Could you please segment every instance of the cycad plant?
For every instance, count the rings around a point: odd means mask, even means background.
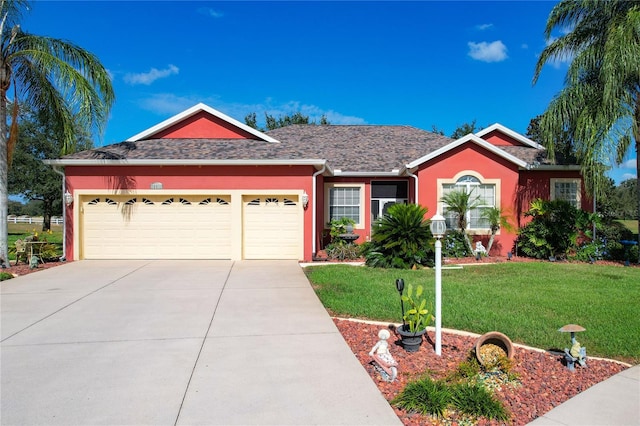
[[[433,257],[431,246],[432,235],[429,227],[429,223],[425,218],[428,209],[414,204],[395,204],[389,208],[387,214],[378,219],[374,224],[371,240],[365,247],[366,262],[368,266],[407,269],[432,263]]]

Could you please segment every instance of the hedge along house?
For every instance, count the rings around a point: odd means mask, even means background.
[[[373,224],[393,203],[418,203],[428,208],[430,218],[436,211],[444,214],[453,228],[454,220],[440,200],[444,193],[458,189],[472,191],[480,197],[481,206],[469,212],[468,228],[475,241],[488,239],[491,230],[481,216],[482,209],[496,206],[509,213],[513,225],[520,225],[531,200],[561,198],[588,209],[578,167],[549,165],[542,146],[498,124],[456,140],[407,126],[333,125],[294,125],[262,133],[204,104],[199,104],[122,142],[45,161],[63,172],[68,201],[65,213],[65,256],[69,259],[313,259],[326,242],[328,224],[333,218],[352,217],[360,243],[370,239]],[[515,234],[500,230],[491,254],[503,254],[513,249]]]

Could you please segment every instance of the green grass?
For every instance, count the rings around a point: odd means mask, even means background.
[[[638,230],[638,221],[636,220],[619,220],[617,221],[621,223],[627,228],[634,234],[637,236],[639,231]]]
[[[470,266],[460,270],[444,270],[442,278],[442,327],[469,331],[481,334],[495,330],[505,333],[512,341],[546,349],[562,349],[570,346],[570,336],[556,331],[564,325],[572,322],[588,329],[576,337],[587,350],[587,355],[612,358],[632,363],[640,363],[640,316],[637,311],[640,304],[640,268],[569,263],[532,262],[528,263],[505,263],[493,265]],[[307,268],[307,274],[324,306],[334,315],[400,323],[401,319],[400,299],[395,287],[395,278],[403,278],[407,284],[423,284],[428,301],[434,301],[434,273],[433,269],[417,270],[394,270],[338,265],[329,265]]]
[[[40,223],[35,224],[17,223],[8,223],[8,234],[9,258],[11,261],[15,260],[15,252],[11,250],[15,247],[15,241],[19,239],[25,240],[24,238],[37,232],[39,236],[40,240],[46,239],[49,243],[55,244],[60,255],[62,255],[62,251],[63,229],[62,225],[58,225],[52,224],[51,227],[52,234],[42,232],[42,224]]]

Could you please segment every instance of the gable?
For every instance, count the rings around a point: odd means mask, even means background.
[[[127,139],[126,142],[134,142],[153,139],[250,139],[274,143],[278,143],[279,141],[204,104],[200,103],[162,122]]]
[[[522,142],[516,139],[497,130],[489,133],[481,137],[485,140],[495,146],[524,146]]]
[[[197,139],[254,139],[253,135],[227,122],[204,111],[201,111],[196,114],[185,119],[144,139],[165,139],[167,138],[180,139],[192,138]]]
[[[474,134],[477,136],[496,146],[519,146],[530,147],[538,149],[544,149],[541,145],[534,141],[498,123],[496,123]]]

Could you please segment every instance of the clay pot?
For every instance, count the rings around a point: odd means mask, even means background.
[[[511,341],[507,336],[502,333],[495,331],[489,332],[481,336],[477,341],[475,347],[475,351],[476,357],[478,361],[481,365],[484,365],[483,361],[480,357],[480,349],[483,345],[488,344],[492,344],[497,346],[504,350],[508,359],[513,359],[514,355],[514,349],[513,345]]]

